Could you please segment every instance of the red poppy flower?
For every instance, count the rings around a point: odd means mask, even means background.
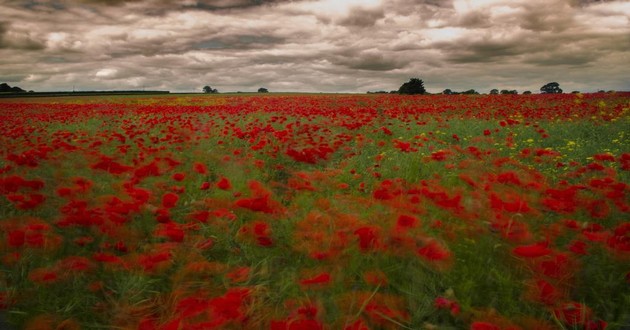
[[[300,281],[300,284],[304,285],[325,284],[329,283],[331,281],[331,277],[329,273],[322,273],[317,275]]]
[[[379,246],[379,240],[378,229],[375,227],[362,227],[355,230],[354,234],[358,236],[359,240],[359,246],[362,252],[366,252],[375,248]]]
[[[400,215],[397,220],[397,225],[398,227],[407,228],[415,228],[418,224],[419,220],[416,217],[408,215]]]
[[[435,240],[430,240],[426,245],[422,247],[417,250],[417,254],[424,259],[431,261],[439,261],[449,259],[451,256],[451,252],[449,251],[443,246]]]
[[[22,230],[17,229],[17,230],[10,231],[7,236],[7,243],[12,247],[20,247],[24,245],[25,243],[25,232]]]
[[[185,178],[185,174],[183,173],[176,173],[172,175],[173,179],[174,180],[180,182],[184,180]]]
[[[489,322],[482,322],[478,321],[472,323],[470,329],[473,330],[502,330],[500,326],[494,324]]]
[[[197,173],[204,175],[208,173],[208,170],[205,164],[199,163],[194,163],[193,166],[193,170]]]
[[[230,181],[226,178],[225,177],[221,177],[217,184],[217,187],[222,190],[227,190],[231,189],[232,186]]]
[[[558,307],[553,310],[554,316],[563,323],[570,326],[574,327],[580,325],[584,325],[591,320],[592,316],[592,312],[590,308],[580,303],[576,302],[567,302],[562,304]]]
[[[552,250],[547,247],[549,245],[545,242],[541,243],[537,243],[529,245],[520,246],[513,249],[513,253],[518,256],[528,258],[535,258],[551,254]]]
[[[56,271],[51,269],[43,268],[36,268],[29,272],[28,278],[31,281],[38,284],[48,284],[56,282],[59,278]]]
[[[177,203],[179,199],[179,195],[172,193],[167,193],[163,195],[162,200],[162,206],[167,209],[173,208]]]

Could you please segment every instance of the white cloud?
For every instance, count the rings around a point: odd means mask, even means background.
[[[105,69],[98,70],[95,74],[95,77],[100,78],[111,78],[115,77],[118,72],[118,70],[109,68],[105,68]]]

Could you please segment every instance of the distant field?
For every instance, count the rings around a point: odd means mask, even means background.
[[[92,96],[105,96],[128,95],[150,95],[169,94],[169,91],[81,91],[77,92],[34,92],[12,93],[0,93],[0,98],[9,98],[13,99],[22,98],[47,97],[69,97]]]
[[[201,95],[123,95],[0,99],[0,315],[16,329],[573,329],[621,329],[630,327],[630,93],[535,95],[443,95],[259,94]]]

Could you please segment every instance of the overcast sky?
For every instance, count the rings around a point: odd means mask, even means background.
[[[565,91],[630,90],[630,1],[556,0],[188,0],[0,0],[0,82],[36,91],[78,90],[155,89],[177,92],[200,91],[205,84],[221,91],[254,91],[263,86],[272,91],[335,92],[360,92],[396,89],[411,77],[423,79],[428,92],[440,92],[447,88],[457,91],[472,89],[485,93],[494,88],[538,91],[546,82],[557,81]]]

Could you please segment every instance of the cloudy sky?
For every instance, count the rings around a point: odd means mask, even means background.
[[[76,90],[155,89],[183,92],[200,91],[205,84],[221,91],[254,91],[263,86],[273,91],[334,92],[360,92],[396,89],[411,77],[422,78],[429,92],[440,92],[447,88],[457,91],[473,88],[486,93],[493,88],[538,91],[546,82],[557,81],[565,91],[630,90],[630,1],[561,0],[189,0],[0,0],[0,82],[38,91]]]

